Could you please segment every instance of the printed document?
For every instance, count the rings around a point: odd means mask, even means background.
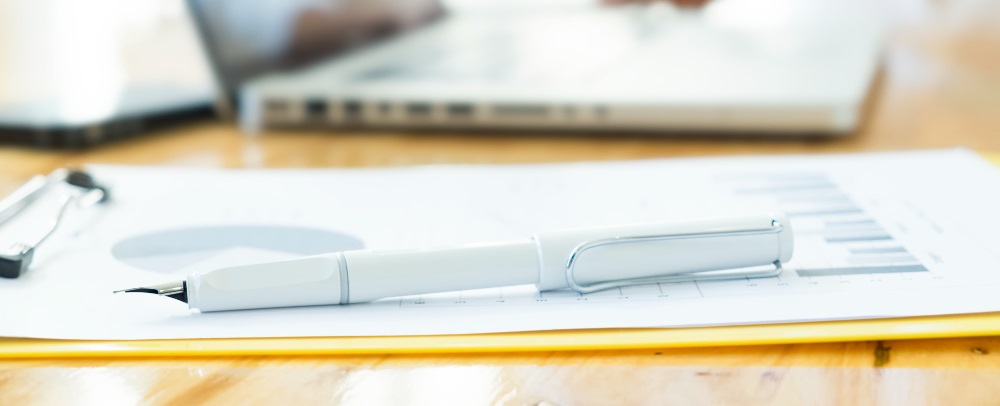
[[[19,279],[0,280],[0,336],[66,339],[149,339],[298,336],[355,336],[461,334],[564,329],[709,326],[915,316],[1000,311],[1000,171],[969,150],[956,150],[817,156],[781,156],[525,165],[454,165],[376,169],[242,170],[109,166],[90,167],[95,178],[109,185],[112,199],[106,206],[72,213],[57,235],[40,247],[33,268]],[[384,299],[366,304],[200,313],[173,299],[142,294],[111,294],[115,290],[181,280],[189,272],[352,249],[403,249],[529,239],[534,232],[579,227],[667,221],[777,211],[787,212],[795,235],[795,254],[780,277],[641,285],[580,295],[572,290],[540,292],[530,285]],[[0,233],[3,245],[14,241],[9,230]]]

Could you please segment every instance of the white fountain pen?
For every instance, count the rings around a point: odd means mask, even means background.
[[[641,224],[537,233],[531,240],[428,249],[389,251],[347,251],[283,261],[222,268],[203,273],[191,273],[184,281],[117,291],[152,293],[177,299],[202,312],[231,310],[358,303],[393,297],[475,289],[535,284],[541,291],[570,288],[582,293],[627,285],[674,281],[776,276],[793,254],[793,238],[789,223],[783,215],[748,215],[655,224]]]

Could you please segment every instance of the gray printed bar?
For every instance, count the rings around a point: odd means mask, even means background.
[[[841,243],[860,242],[864,242],[888,240],[892,240],[892,236],[883,232],[879,232],[875,233],[852,234],[830,235],[824,237],[825,241],[829,243]]]
[[[857,220],[835,221],[827,221],[824,225],[828,228],[834,229],[855,228],[863,228],[867,229],[872,228],[878,228],[878,223],[871,219],[866,219],[862,220]]]
[[[912,265],[878,266],[852,267],[834,268],[802,269],[797,269],[795,272],[801,277],[837,276],[848,275],[882,274],[887,273],[904,273],[927,272],[927,268],[919,264]]]
[[[817,193],[815,192],[805,192],[801,194],[790,194],[777,196],[776,200],[780,202],[793,203],[816,203],[814,202],[829,203],[833,202],[838,203],[854,204],[853,200],[848,196],[839,192],[828,193],[824,192]]]
[[[894,246],[892,247],[877,247],[855,248],[850,249],[851,254],[855,255],[878,254],[888,254],[907,253],[907,250],[902,247]]]

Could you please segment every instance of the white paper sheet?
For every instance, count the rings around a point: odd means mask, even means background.
[[[18,280],[0,280],[0,336],[76,339],[142,339],[231,337],[401,335],[450,334],[583,328],[664,327],[770,323],[1000,311],[1000,214],[1000,172],[966,149],[882,154],[670,160],[513,166],[435,166],[394,169],[338,170],[222,170],[106,166],[92,168],[96,177],[112,186],[113,203],[89,216],[80,216],[39,251],[35,268]],[[568,291],[538,293],[533,287],[523,286],[389,299],[368,304],[210,313],[190,312],[183,303],[150,295],[112,295],[113,290],[176,280],[190,271],[353,248],[393,249],[527,238],[538,230],[724,215],[777,209],[788,211],[796,234],[796,253],[787,270],[778,278],[638,286],[584,295]]]

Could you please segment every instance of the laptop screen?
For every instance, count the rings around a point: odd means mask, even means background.
[[[187,0],[188,5],[194,17],[205,48],[209,55],[220,85],[226,93],[228,101],[235,104],[235,97],[241,85],[251,79],[267,73],[292,69],[323,59],[327,59],[355,48],[425,25],[443,15],[445,10],[438,0]]]

